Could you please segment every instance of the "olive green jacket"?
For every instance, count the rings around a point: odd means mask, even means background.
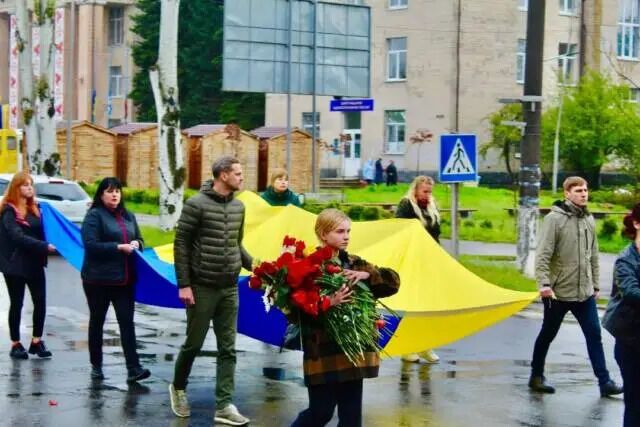
[[[563,301],[584,301],[594,294],[599,282],[599,251],[594,218],[586,209],[580,208],[568,201],[562,202],[558,201],[552,206],[551,211],[544,219],[539,236],[535,259],[536,279],[539,287],[551,286],[557,298]]]
[[[179,288],[195,285],[214,287],[231,287],[236,285],[241,268],[251,269],[252,259],[242,245],[245,208],[241,201],[234,199],[233,194],[223,196],[213,190],[211,181],[205,183],[198,194],[187,200],[178,223],[174,245],[174,261]]]

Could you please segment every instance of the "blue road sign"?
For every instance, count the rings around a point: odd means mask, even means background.
[[[346,112],[355,111],[374,111],[374,99],[368,98],[363,99],[352,99],[330,100],[330,111]]]
[[[476,135],[464,134],[440,135],[440,156],[439,179],[441,183],[450,183],[478,181],[477,154],[477,142]]]

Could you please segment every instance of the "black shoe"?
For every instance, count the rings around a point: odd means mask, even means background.
[[[43,341],[42,340],[37,343],[33,343],[32,341],[28,351],[31,354],[38,355],[38,357],[43,358],[47,358],[52,357],[52,353],[47,349]]]
[[[546,382],[546,378],[543,376],[532,376],[529,381],[528,385],[530,389],[536,392],[552,394],[555,393],[555,388]]]
[[[604,384],[600,386],[600,391],[601,397],[606,397],[621,394],[624,392],[623,387],[616,384],[613,380],[610,380]]]
[[[13,346],[12,347],[10,353],[10,357],[14,359],[28,359],[28,355],[27,352],[20,342],[18,343]]]
[[[129,369],[128,372],[127,382],[132,383],[130,382],[135,382],[143,380],[149,377],[150,375],[150,371],[141,367],[135,367],[137,368]]]
[[[91,379],[96,380],[102,380],[105,378],[101,367],[92,366],[90,375]]]

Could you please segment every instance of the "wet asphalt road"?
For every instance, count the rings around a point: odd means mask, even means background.
[[[215,340],[212,332],[207,339],[202,357],[196,359],[188,391],[192,409],[191,419],[176,419],[169,409],[167,387],[172,377],[173,362],[183,338],[185,320],[184,311],[138,305],[136,316],[139,349],[143,363],[152,371],[152,378],[133,387],[126,385],[124,364],[114,314],[110,311],[105,331],[105,382],[93,383],[90,379],[86,336],[88,313],[78,274],[60,258],[53,258],[48,271],[48,314],[45,328],[46,340],[55,356],[50,360],[11,361],[8,356],[9,344],[6,320],[8,298],[3,284],[0,290],[0,335],[5,343],[0,358],[0,426],[211,426],[214,407]],[[534,304],[530,309],[478,334],[437,350],[442,360],[438,365],[406,364],[396,358],[383,361],[379,378],[365,381],[364,426],[621,426],[623,404],[620,398],[601,399],[588,361],[584,340],[570,314],[549,352],[546,375],[557,388],[557,394],[543,396],[530,393],[526,387],[532,346],[539,328],[541,305]],[[242,412],[253,420],[251,426],[287,426],[306,405],[307,395],[302,381],[301,354],[296,352],[277,353],[276,349],[239,335],[235,402]],[[609,369],[615,379],[619,379],[619,371],[612,357],[613,341],[604,331],[605,350]],[[25,343],[29,336],[31,305],[26,301],[21,334]],[[278,367],[283,378],[269,379],[263,375],[263,367]]]

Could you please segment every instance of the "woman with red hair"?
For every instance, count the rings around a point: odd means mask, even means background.
[[[51,353],[46,347],[42,339],[46,310],[46,284],[44,268],[47,263],[47,254],[55,251],[55,247],[45,241],[38,205],[36,201],[32,178],[26,171],[15,174],[6,190],[0,205],[0,270],[3,274],[10,298],[9,321],[10,337],[13,344],[9,355],[15,359],[28,359],[28,354],[37,355],[42,358],[51,357]],[[33,304],[33,330],[31,344],[27,353],[20,341],[20,329],[21,311],[24,299],[25,287],[29,288]]]

